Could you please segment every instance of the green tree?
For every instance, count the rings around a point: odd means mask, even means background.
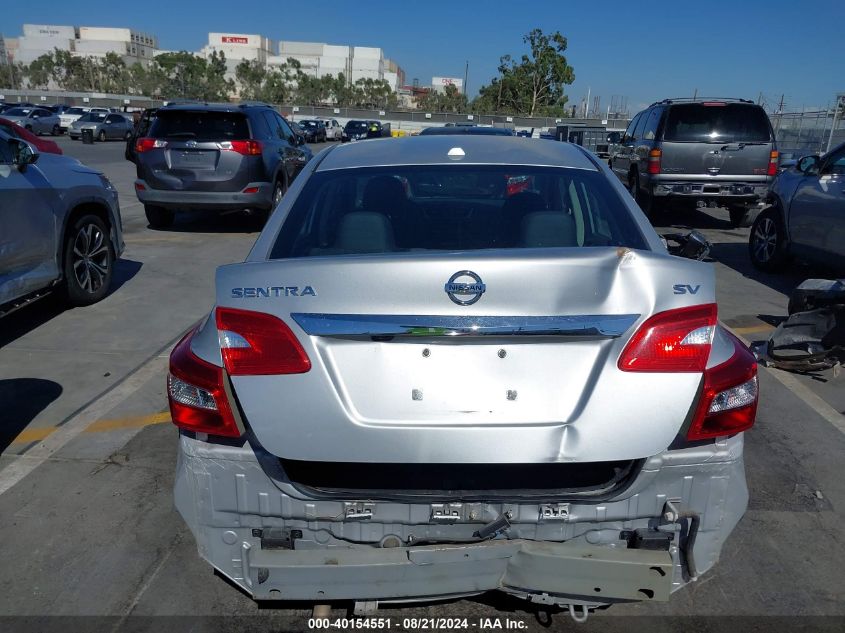
[[[531,116],[540,115],[564,115],[567,98],[563,87],[574,82],[574,71],[563,54],[567,48],[567,39],[558,31],[546,36],[540,29],[535,29],[523,37],[523,42],[529,46],[530,54],[523,54],[518,61],[507,54],[501,57],[498,69],[499,75],[488,85],[482,87],[473,105],[473,110]]]
[[[160,72],[161,85],[159,87],[160,95],[167,99],[187,99],[207,101],[225,101],[234,90],[234,82],[225,78],[226,62],[224,54],[215,52],[207,59],[185,51],[158,55],[153,62],[153,73]]]
[[[40,56],[29,64],[25,71],[27,82],[30,88],[39,89],[46,89],[53,77],[54,65],[54,60],[52,52]]]
[[[438,92],[432,90],[419,101],[419,107],[427,112],[454,113],[459,113],[466,112],[468,107],[468,101],[466,95],[462,94],[454,85],[447,85],[442,93]]]

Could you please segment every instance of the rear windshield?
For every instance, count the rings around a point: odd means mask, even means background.
[[[6,111],[7,116],[27,116],[33,110],[29,108],[20,108],[16,107]]]
[[[107,115],[101,112],[91,112],[85,114],[78,119],[79,122],[100,122],[104,121]]]
[[[602,173],[573,169],[484,165],[366,168],[318,172],[310,178],[290,211],[270,255],[277,258],[427,251],[458,251],[486,249],[623,246],[646,249],[646,242],[624,204]]]
[[[368,127],[367,123],[363,121],[350,121],[346,124],[345,129],[351,131],[359,130],[366,131]]]
[[[181,138],[207,141],[237,139],[249,139],[250,135],[246,118],[242,113],[235,112],[169,110],[161,110],[156,113],[156,118],[150,129],[149,136],[155,138]]]
[[[86,112],[83,108],[79,107],[71,107],[64,112],[67,114],[83,114]]]
[[[665,141],[694,142],[769,142],[771,138],[771,128],[767,115],[761,107],[748,104],[731,104],[709,105],[698,103],[694,104],[673,105],[670,109],[664,134]]]

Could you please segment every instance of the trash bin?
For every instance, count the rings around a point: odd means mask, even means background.
[[[83,128],[81,135],[81,139],[84,144],[94,144],[94,138],[93,129],[89,128]]]

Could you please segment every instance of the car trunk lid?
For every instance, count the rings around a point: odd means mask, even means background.
[[[292,375],[232,376],[232,385],[246,418],[260,443],[277,456],[298,460],[421,463],[586,461],[641,458],[665,449],[677,433],[697,393],[701,374],[641,374],[620,372],[615,363],[637,324],[658,310],[713,301],[712,269],[699,263],[623,248],[588,248],[480,254],[406,254],[395,256],[325,257],[239,264],[217,270],[217,305],[269,313],[281,319],[291,328],[313,363],[310,372]],[[671,286],[681,279],[697,289],[693,302],[688,295],[655,295],[654,287]],[[482,283],[485,289],[472,305],[460,305],[448,297],[447,289],[465,302],[480,292]]]

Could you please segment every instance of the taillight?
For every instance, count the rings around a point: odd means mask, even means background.
[[[771,151],[767,171],[767,176],[775,176],[777,173],[779,153],[778,151]]]
[[[659,174],[661,171],[661,165],[662,151],[659,149],[653,149],[649,151],[648,160],[648,170],[647,170],[649,174]]]
[[[170,369],[167,381],[168,397],[172,421],[178,427],[185,430],[227,437],[239,437],[241,432],[235,420],[224,386],[223,369],[198,358],[189,348],[193,331],[181,339],[170,354]]]
[[[687,307],[661,312],[652,316],[643,323],[626,346],[619,359],[618,366],[622,371],[643,372],[704,372],[710,352],[717,319],[717,307],[715,303],[697,306]]]
[[[693,421],[687,434],[688,440],[699,440],[734,434],[748,429],[754,424],[759,396],[756,358],[737,338],[733,337],[735,353],[728,361],[705,371],[703,388]]]
[[[283,321],[274,316],[264,313],[232,308],[218,307],[216,311],[216,321],[224,366],[230,375],[268,375],[304,373],[310,370],[311,362],[295,335]]]
[[[233,151],[242,155],[260,155],[262,152],[262,145],[259,141],[253,140],[235,140],[217,143],[220,149],[229,151]]]
[[[135,146],[136,152],[141,153],[158,148],[163,148],[167,146],[167,142],[161,139],[157,139],[145,137],[137,139]]]

